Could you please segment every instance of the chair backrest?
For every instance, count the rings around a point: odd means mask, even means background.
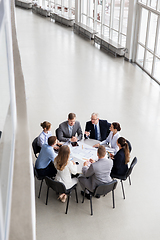
[[[129,151],[131,152],[132,151],[132,147],[130,142],[126,139],[127,144],[128,142]]]
[[[137,162],[137,158],[135,157],[132,161],[130,166],[126,174],[126,178],[130,175],[133,169],[133,168]]]
[[[59,140],[59,129],[58,127],[55,131],[57,139]]]
[[[58,127],[55,131],[56,136],[58,139],[58,129],[59,129]]]
[[[94,194],[94,196],[98,194],[99,195],[104,195],[115,189],[117,185],[117,180],[114,180],[110,182],[105,184],[102,184],[96,187]]]
[[[59,193],[66,193],[66,189],[64,184],[55,180],[52,179],[48,177],[45,177],[45,179],[47,186],[51,188],[55,191]]]
[[[32,145],[33,151],[36,158],[37,158],[37,155],[36,154],[40,152],[41,148],[41,147],[37,145],[37,143],[38,137],[37,137],[33,140]]]
[[[34,177],[35,175],[37,179],[40,180],[44,179],[44,177],[38,175],[38,173],[35,167],[34,166],[33,164],[34,172]]]

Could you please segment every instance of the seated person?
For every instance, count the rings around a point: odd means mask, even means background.
[[[94,145],[93,147],[99,147],[99,145],[110,144],[110,147],[116,150],[115,151],[114,153],[116,153],[119,149],[118,145],[117,144],[117,140],[120,136],[119,132],[121,129],[120,124],[116,122],[113,122],[110,127],[110,132],[107,138],[105,139],[107,140],[105,140],[100,143]]]
[[[83,175],[78,178],[78,179],[83,190],[86,188],[90,191],[93,192],[97,186],[104,183],[108,183],[112,181],[112,177],[111,179],[110,174],[113,165],[113,161],[109,158],[106,158],[106,150],[104,146],[100,145],[97,151],[98,161],[95,162],[94,160],[90,159],[91,165],[88,167],[89,162],[84,162],[84,167],[83,165],[82,171]],[[89,196],[90,197],[88,193],[86,193],[85,195],[89,200]],[[84,195],[84,192],[82,191],[81,190],[81,194]]]
[[[36,161],[35,166],[35,167],[37,171],[39,176],[43,177],[47,176],[50,177],[54,177],[56,175],[57,171],[54,166],[53,161],[54,163],[54,158],[55,158],[57,154],[54,152],[53,147],[56,145],[57,139],[55,136],[52,136],[48,138],[48,144],[43,144],[43,145],[41,149],[40,153]]]
[[[39,125],[43,128],[43,130],[38,137],[37,144],[39,147],[42,147],[43,144],[47,144],[48,143],[48,139],[51,135],[52,137],[52,134],[50,130],[51,130],[51,123],[46,121],[45,121]]]
[[[68,116],[68,121],[66,121],[60,124],[58,129],[57,132],[58,140],[61,141],[65,142],[69,140],[69,141],[74,142],[76,142],[82,139],[82,130],[79,122],[77,121],[76,120],[76,115],[73,113],[69,113]],[[76,138],[76,134],[78,135]]]
[[[128,164],[130,156],[129,148],[125,138],[122,137],[118,138],[117,143],[117,144],[119,148],[119,150],[114,157],[111,153],[110,156],[113,160],[113,167],[111,173],[112,175],[112,173],[118,175],[125,175],[126,171],[127,173],[128,168]]]
[[[105,140],[109,134],[110,130],[111,123],[110,125],[110,122],[109,124],[107,120],[103,120],[99,119],[98,114],[99,113],[92,113],[91,117],[91,121],[88,121],[86,124],[84,137],[87,138],[95,139],[101,141]],[[96,129],[97,127],[97,131]]]
[[[70,161],[69,158],[70,154],[70,150],[68,146],[66,145],[65,145],[60,148],[60,149],[57,157],[55,158],[54,163],[56,170],[57,168],[57,173],[55,179],[56,180],[63,183],[65,185],[66,189],[70,189],[71,188],[78,182],[77,178],[71,178],[71,174],[76,174],[77,172],[77,166],[74,161]],[[65,202],[67,197],[68,196],[64,193],[60,195],[59,198],[62,202]]]

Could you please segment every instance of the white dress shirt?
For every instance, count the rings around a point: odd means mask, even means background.
[[[117,140],[120,136],[120,133],[118,132],[114,135],[113,136],[113,132],[111,131],[106,139],[106,140],[103,141],[99,144],[102,145],[103,145],[108,143],[112,146],[110,147],[115,149],[115,153],[114,151],[115,154],[118,152],[119,148],[117,144]]]
[[[57,169],[57,173],[55,179],[56,180],[63,183],[65,185],[66,189],[68,189],[75,185],[78,181],[77,178],[71,178],[71,173],[73,174],[77,174],[77,165],[74,165],[72,161],[69,161],[68,163],[62,171],[58,170]],[[55,166],[56,168],[56,163]]]

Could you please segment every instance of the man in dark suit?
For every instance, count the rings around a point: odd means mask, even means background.
[[[98,116],[98,113],[92,113],[91,117],[91,121],[88,121],[86,124],[84,137],[87,138],[96,139],[100,141],[102,141],[106,139],[110,132],[110,128],[111,124],[106,120],[100,120]]]
[[[82,130],[79,122],[77,121],[76,120],[76,115],[73,113],[69,113],[68,116],[68,121],[66,121],[60,124],[58,129],[57,130],[57,137],[59,141],[63,141],[64,142],[68,141],[68,140],[72,142],[76,142],[82,139],[83,133],[82,135]]]

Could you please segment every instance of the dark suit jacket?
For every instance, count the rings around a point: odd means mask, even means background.
[[[72,135],[70,135],[68,127],[68,121],[66,121],[60,124],[58,129],[56,130],[56,134],[59,141],[63,141],[64,142],[68,141],[71,137],[76,135],[77,133],[78,137],[77,135],[78,140],[81,140],[83,135],[82,132],[80,124],[77,120],[73,126],[73,128]]]
[[[100,131],[101,135],[101,141],[105,140],[109,134],[110,132],[110,128],[111,124],[107,122],[109,121],[105,120],[99,120]],[[90,134],[89,138],[94,139],[95,139],[95,135],[94,126],[91,121],[88,121],[86,124],[85,131],[89,131],[90,129]],[[86,135],[83,136],[86,138]]]
[[[125,173],[126,173],[128,169],[128,165],[126,164],[125,163],[125,155],[124,150],[123,148],[119,150],[114,157],[113,162],[113,167],[111,173],[112,175],[112,173],[118,175],[125,175]]]

